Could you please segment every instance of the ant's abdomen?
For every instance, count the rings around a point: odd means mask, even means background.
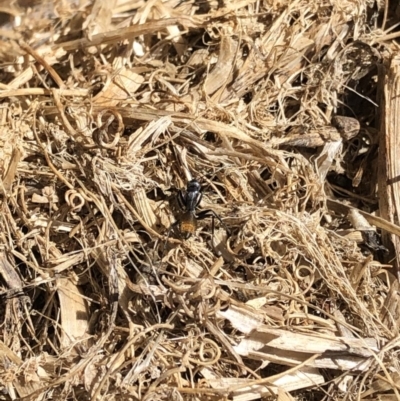
[[[194,234],[197,228],[197,221],[193,213],[187,212],[182,217],[179,224],[179,230],[181,234],[184,239],[188,239],[190,236]]]

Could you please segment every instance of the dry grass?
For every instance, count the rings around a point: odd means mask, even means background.
[[[22,1],[0,8],[1,101],[0,166],[2,177],[0,280],[3,301],[0,308],[0,400],[254,400],[399,400],[400,315],[397,249],[399,232],[397,208],[397,169],[395,133],[398,66],[399,9],[394,3],[363,0],[311,1],[154,1],[40,2]],[[216,219],[214,236],[210,219],[201,220],[196,234],[185,241],[171,225],[180,215],[176,194],[194,177],[201,182],[204,196],[199,209],[211,209],[220,215],[228,231]],[[382,244],[375,227],[384,235]]]

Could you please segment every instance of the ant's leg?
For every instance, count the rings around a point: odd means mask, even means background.
[[[198,221],[199,220],[209,217],[211,217],[212,221],[212,234],[211,245],[216,252],[218,256],[225,255],[226,255],[227,252],[226,247],[226,239],[219,238],[218,241],[215,235],[215,218],[217,218],[226,231],[228,237],[229,235],[230,237],[230,231],[219,216],[219,215],[212,210],[203,210],[205,211],[201,211],[197,216]]]
[[[175,222],[169,227],[164,244],[162,252],[162,254],[161,261],[165,255],[165,251],[170,234],[173,228],[174,227],[178,225],[179,221],[178,220]]]
[[[214,223],[214,218],[217,218],[221,224],[229,234],[230,231],[217,213],[210,209],[211,210],[204,210],[197,214],[197,219],[200,220],[201,220],[208,217],[212,217],[212,223]]]
[[[182,191],[180,190],[179,189],[177,198],[179,206],[182,210],[185,210],[186,208],[185,202],[185,198]]]
[[[202,191],[201,193],[200,191],[199,195],[196,205],[196,207],[199,206],[200,203],[202,199],[203,195]]]

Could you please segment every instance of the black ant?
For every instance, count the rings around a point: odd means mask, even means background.
[[[169,230],[167,239],[171,230],[174,226],[178,225],[181,236],[185,239],[187,239],[194,234],[197,228],[197,222],[208,217],[212,217],[212,234],[214,234],[214,218],[217,218],[223,227],[228,231],[227,228],[218,214],[212,210],[208,209],[196,213],[196,208],[200,203],[203,195],[201,191],[201,184],[195,179],[193,179],[188,182],[186,191],[179,190],[177,199],[180,207],[182,209],[183,213],[180,219],[173,223]]]

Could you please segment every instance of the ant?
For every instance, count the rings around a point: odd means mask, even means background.
[[[195,179],[193,179],[188,182],[186,191],[179,190],[177,200],[178,198],[178,203],[184,214],[170,227],[167,238],[168,238],[171,229],[178,224],[181,235],[184,239],[187,239],[194,234],[197,228],[197,222],[208,217],[212,217],[212,234],[214,234],[214,218],[217,218],[223,227],[228,231],[229,231],[218,214],[211,209],[203,210],[196,214],[196,209],[200,203],[203,195],[201,191],[201,184]]]

